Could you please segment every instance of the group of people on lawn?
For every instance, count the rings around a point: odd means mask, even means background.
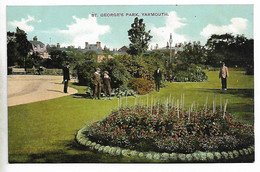
[[[102,82],[101,72],[100,68],[96,68],[96,70],[92,77],[93,91],[93,99],[97,99],[96,98],[100,99],[101,95],[101,82]],[[225,63],[222,63],[222,67],[220,69],[219,73],[219,77],[221,80],[222,88],[223,90],[227,90],[227,79],[229,76],[228,68],[225,65]],[[107,98],[108,97],[111,101],[111,87],[110,83],[111,79],[108,74],[110,73],[108,71],[104,71],[103,76],[104,91]],[[162,78],[162,73],[159,66],[157,68],[154,73],[155,89],[158,93],[160,90]],[[63,69],[63,77],[64,89],[64,93],[67,93],[68,83],[70,79],[69,67],[69,63],[66,63],[66,65]]]

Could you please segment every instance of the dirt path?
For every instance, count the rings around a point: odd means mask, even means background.
[[[38,75],[8,75],[8,106],[12,106],[17,105],[29,103],[41,101],[69,95],[69,94],[73,94],[77,93],[77,90],[69,87],[68,89],[68,93],[63,93],[63,91],[62,76],[58,76]]]

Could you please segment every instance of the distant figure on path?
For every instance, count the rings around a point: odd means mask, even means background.
[[[154,77],[155,81],[156,91],[159,92],[160,91],[160,87],[162,78],[162,74],[160,68],[161,67],[157,67],[157,68],[154,73]]]
[[[100,68],[97,68],[95,74],[94,72],[92,80],[94,87],[94,93],[93,97],[94,99],[97,98],[97,95],[99,100],[101,96],[101,79],[100,72]]]
[[[226,67],[224,62],[223,61],[223,65],[221,69],[220,67],[219,78],[221,78],[222,88],[223,90],[227,90],[227,79],[229,76],[228,68]]]
[[[64,93],[67,93],[68,83],[70,79],[70,75],[69,68],[70,67],[68,62],[67,64],[66,62],[66,65],[63,69],[63,77],[64,89]]]
[[[111,99],[111,87],[110,83],[111,79],[108,74],[109,74],[108,71],[105,71],[104,74],[104,82],[103,82],[104,84],[104,88],[106,96],[107,98],[108,96],[110,101]]]

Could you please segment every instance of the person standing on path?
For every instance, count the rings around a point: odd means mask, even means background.
[[[94,93],[93,97],[94,99],[97,98],[97,95],[99,100],[101,96],[101,79],[100,72],[100,68],[97,68],[95,74],[94,72],[92,80],[94,87]]]
[[[157,67],[157,68],[154,73],[154,77],[155,81],[156,91],[159,92],[160,91],[160,87],[162,78],[162,74],[160,68],[161,67]]]
[[[227,79],[229,76],[228,68],[226,67],[224,62],[223,61],[223,65],[221,69],[220,67],[219,78],[221,78],[222,88],[223,90],[227,90]]]
[[[103,78],[104,82],[103,81],[104,85],[104,88],[106,96],[107,98],[108,96],[110,101],[111,99],[111,87],[110,83],[111,79],[108,74],[109,74],[108,71],[105,71],[104,74],[104,80]]]
[[[63,77],[64,89],[64,93],[69,93],[67,91],[68,87],[68,83],[70,79],[70,75],[69,68],[70,67],[68,62],[67,64],[66,62],[66,65],[63,69]]]

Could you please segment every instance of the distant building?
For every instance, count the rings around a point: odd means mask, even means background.
[[[128,48],[129,47],[124,46],[119,49],[117,50],[120,52],[127,52]]]
[[[96,42],[96,44],[90,44],[87,42],[85,42],[85,50],[92,51],[102,51],[101,44],[101,42]]]
[[[49,58],[49,55],[48,54],[46,45],[40,41],[37,40],[37,36],[34,36],[32,41],[28,41],[30,42],[32,47],[31,46],[30,54],[32,54],[38,52],[42,58]]]
[[[173,54],[177,54],[178,52],[182,52],[183,50],[183,44],[179,43],[178,45],[176,42],[175,46],[173,46],[172,45],[171,50]],[[170,52],[170,47],[168,42],[167,41],[166,47],[158,48],[158,44],[157,43],[155,49],[153,49],[153,51],[162,52]]]

